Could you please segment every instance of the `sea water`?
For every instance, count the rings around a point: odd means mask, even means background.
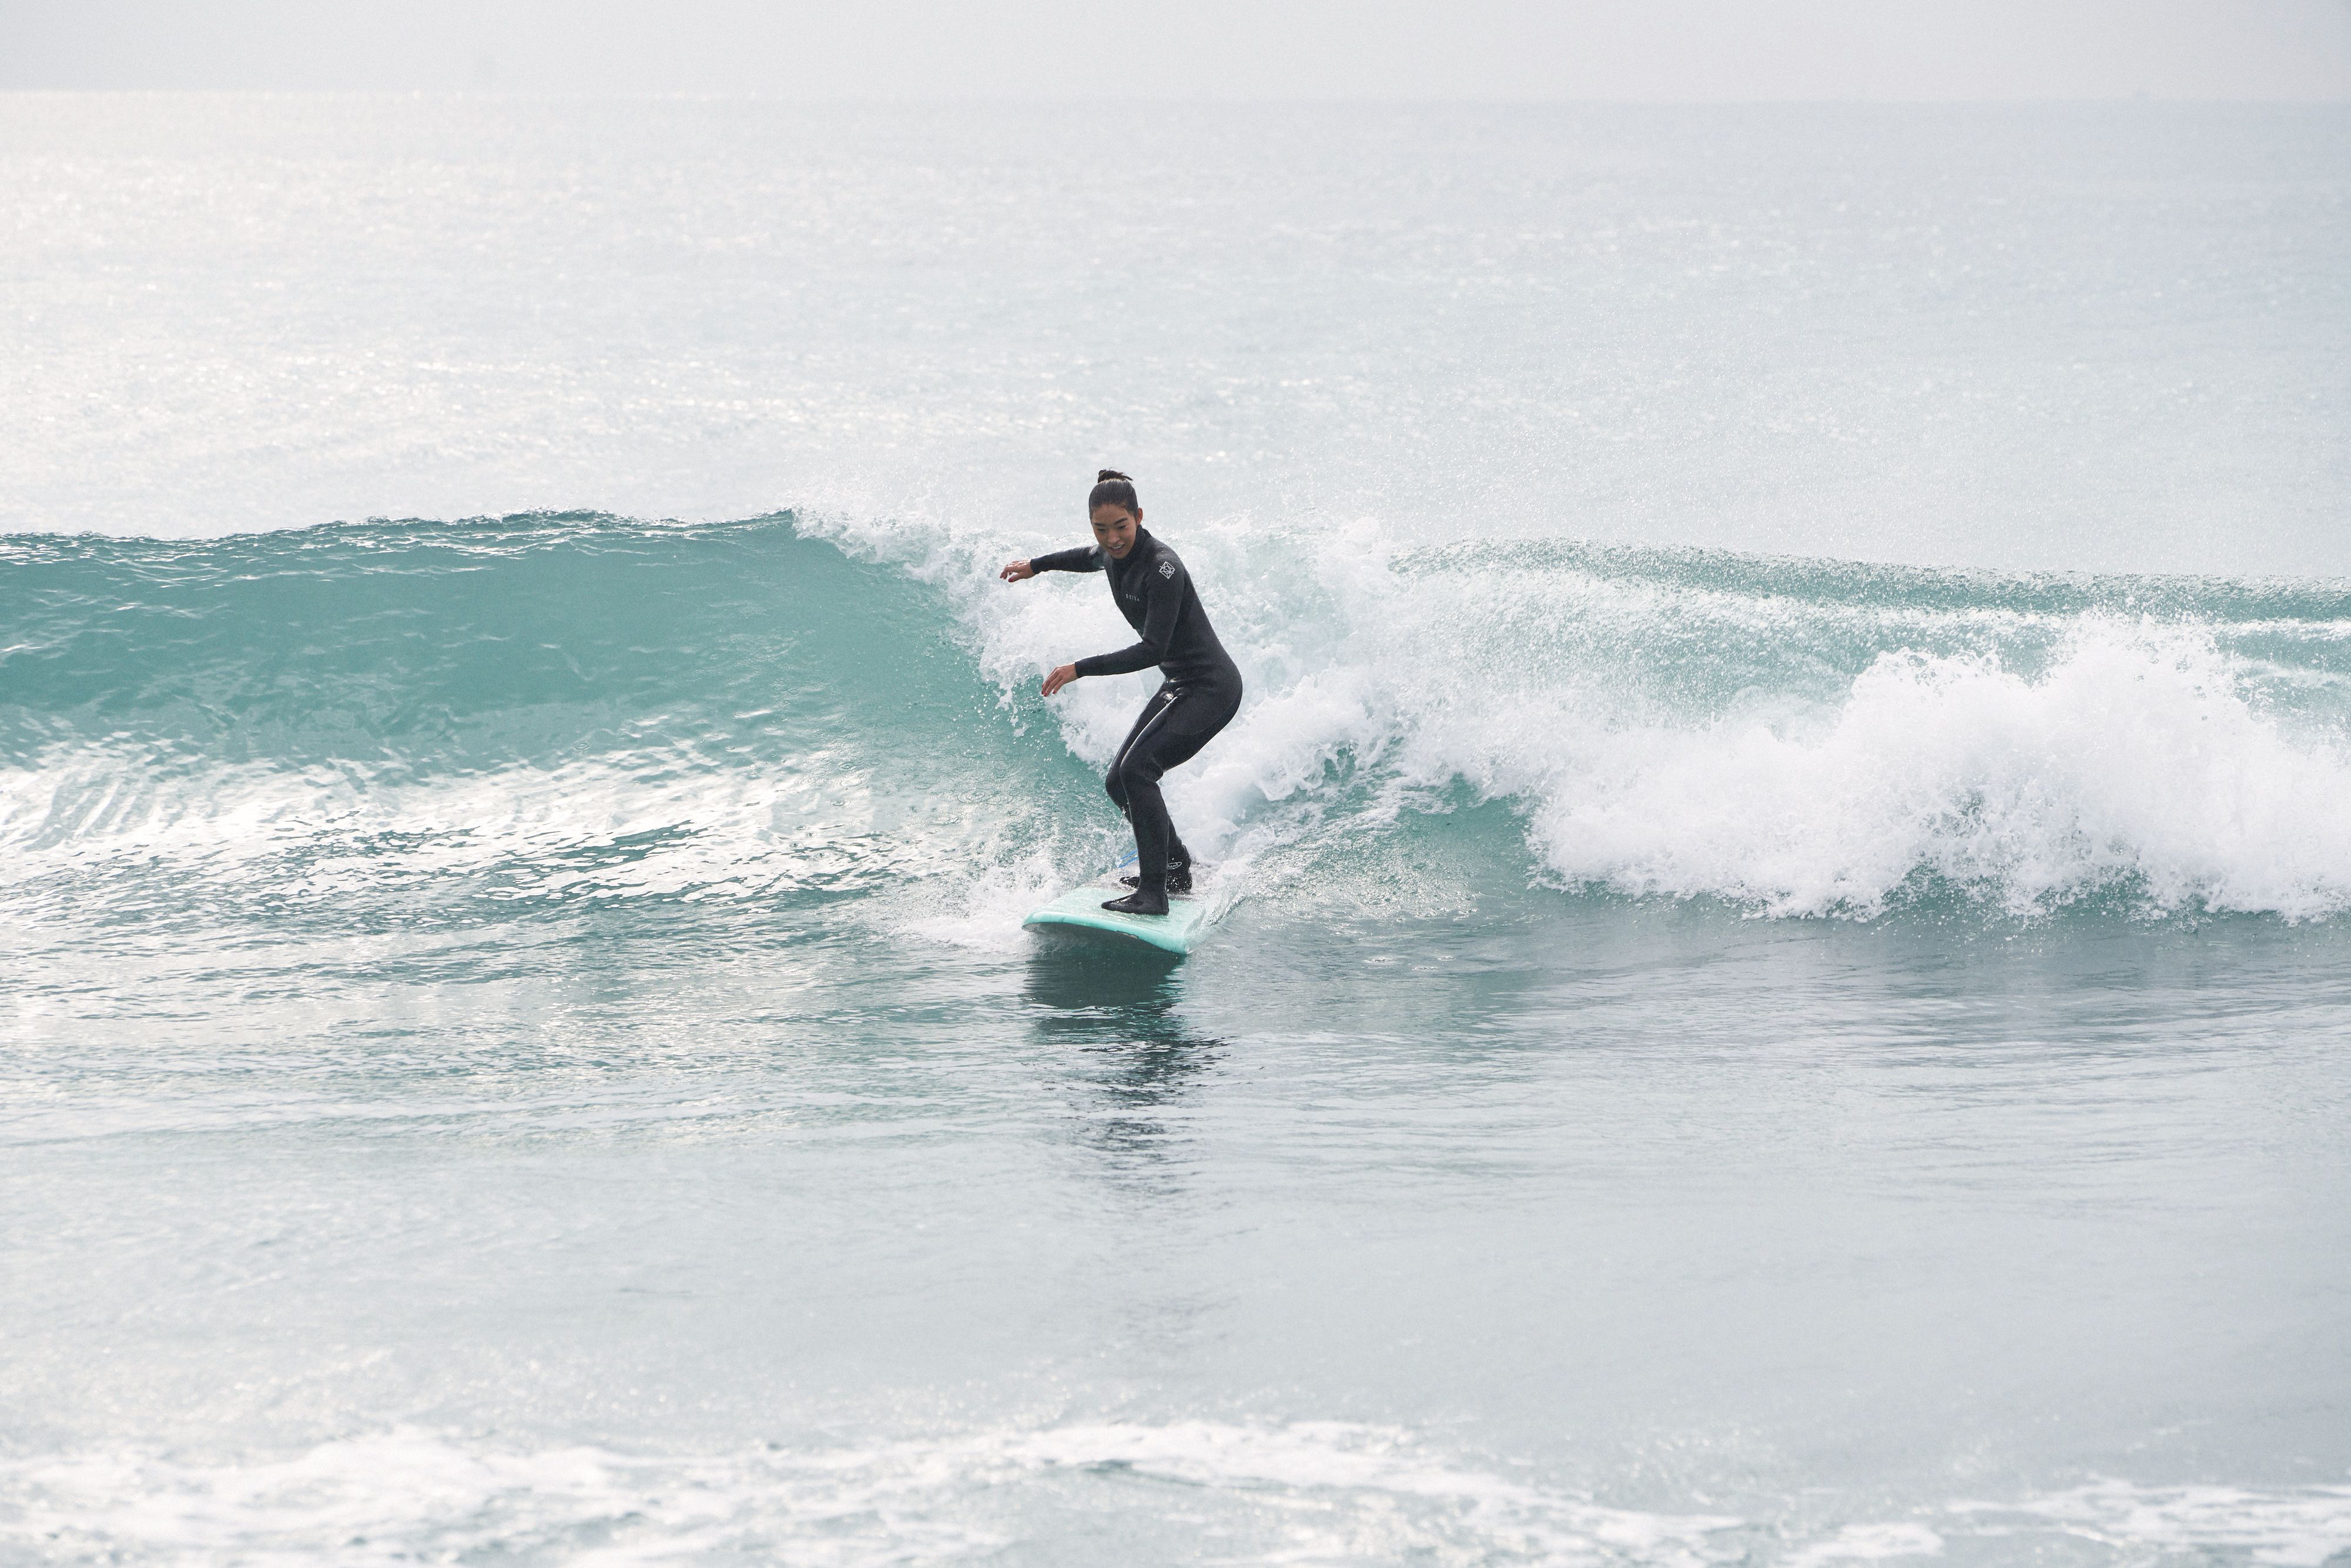
[[[735,102],[13,96],[0,99],[6,285],[0,441],[0,1559],[41,1563],[2327,1563],[2351,1542],[2351,113],[2293,109],[1288,110],[1224,106],[844,109]],[[1097,579],[998,583],[1003,559],[1081,540],[1083,490],[1101,464],[1138,476],[1151,528],[1182,552],[1250,688],[1235,725],[1168,787],[1177,821],[1244,896],[1190,960],[1036,940],[1019,917],[1120,848],[1097,775],[1148,686],[1136,675],[1036,695],[1044,667],[1126,639]]]

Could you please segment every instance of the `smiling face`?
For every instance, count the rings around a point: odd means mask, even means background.
[[[1091,520],[1094,536],[1107,556],[1113,559],[1123,559],[1134,546],[1142,515],[1139,509],[1132,512],[1116,504],[1106,504],[1092,510]]]

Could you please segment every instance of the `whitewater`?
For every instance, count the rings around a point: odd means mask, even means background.
[[[2351,115],[2338,109],[2103,108],[841,110],[741,101],[0,95],[8,287],[0,392],[0,1560],[52,1563],[534,1562],[2326,1564],[2351,1555]],[[1132,471],[1249,683],[1240,716],[1166,788],[1184,834],[1242,894],[1218,935],[1184,963],[1038,942],[1019,918],[1122,847],[1098,775],[1153,684],[1142,674],[1037,694],[1051,664],[1130,640],[1096,578],[998,582],[1003,560],[1074,543],[1101,465]]]

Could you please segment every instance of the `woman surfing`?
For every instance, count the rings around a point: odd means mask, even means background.
[[[1134,894],[1102,903],[1102,908],[1119,914],[1165,915],[1169,894],[1191,891],[1193,861],[1169,819],[1158,783],[1167,770],[1193,758],[1236,715],[1243,695],[1240,672],[1217,638],[1187,572],[1174,551],[1142,528],[1143,514],[1130,476],[1102,469],[1089,497],[1089,514],[1096,544],[1006,564],[999,576],[1015,583],[1044,571],[1107,572],[1114,602],[1141,640],[1123,649],[1057,666],[1043,678],[1042,694],[1050,698],[1074,679],[1158,667],[1165,679],[1132,727],[1105,776],[1105,789],[1134,826],[1137,852]]]

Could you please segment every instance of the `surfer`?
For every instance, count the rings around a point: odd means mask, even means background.
[[[1050,698],[1074,679],[1158,667],[1165,678],[1127,734],[1105,777],[1105,789],[1133,825],[1138,852],[1133,894],[1102,904],[1114,914],[1166,915],[1168,894],[1191,891],[1193,860],[1169,819],[1158,783],[1166,771],[1192,758],[1234,717],[1243,695],[1240,672],[1217,638],[1187,572],[1174,551],[1142,528],[1143,514],[1130,476],[1102,469],[1087,503],[1096,544],[1008,563],[999,576],[1015,583],[1044,571],[1107,572],[1114,603],[1141,639],[1126,648],[1060,665],[1044,676],[1041,693]]]

